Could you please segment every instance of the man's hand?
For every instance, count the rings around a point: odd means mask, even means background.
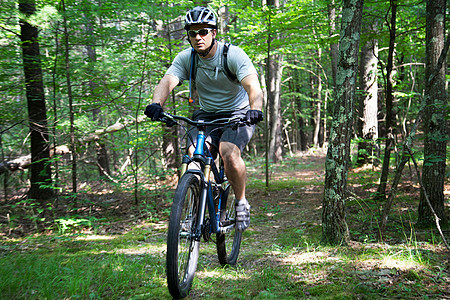
[[[158,103],[152,103],[146,107],[144,114],[148,117],[152,119],[152,121],[158,121],[163,111],[163,110],[160,104]]]
[[[248,110],[246,114],[246,121],[252,125],[257,123],[263,120],[263,115],[262,111],[258,110]]]

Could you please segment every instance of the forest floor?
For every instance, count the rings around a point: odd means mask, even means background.
[[[417,299],[450,299],[450,252],[446,249],[438,232],[431,228],[416,228],[419,188],[412,170],[406,169],[392,209],[383,243],[377,240],[378,223],[382,205],[370,199],[376,189],[379,170],[371,167],[355,168],[350,171],[348,183],[351,196],[346,204],[346,216],[352,241],[346,246],[326,246],[321,243],[321,220],[325,154],[320,151],[311,151],[288,159],[270,169],[270,187],[265,188],[265,170],[260,161],[249,161],[248,197],[252,206],[251,227],[244,233],[237,268],[220,268],[213,243],[202,243],[199,264],[189,299]],[[135,204],[132,193],[120,189],[110,190],[100,183],[90,183],[89,191],[84,194],[82,204],[67,212],[69,206],[59,206],[52,211],[53,221],[45,231],[36,233],[35,220],[24,217],[30,209],[25,203],[18,205],[2,204],[0,211],[0,299],[171,299],[166,288],[165,261],[167,223],[173,186],[168,177],[163,185],[151,187],[140,196],[139,205]],[[450,183],[446,181],[446,203],[449,216]],[[450,240],[450,228],[444,228],[446,239]]]

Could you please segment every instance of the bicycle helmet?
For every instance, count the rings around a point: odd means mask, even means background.
[[[185,20],[185,30],[189,30],[190,26],[198,24],[207,24],[211,26],[212,28],[216,29],[217,26],[215,14],[214,15],[213,11],[205,7],[197,6],[189,11],[186,15]]]

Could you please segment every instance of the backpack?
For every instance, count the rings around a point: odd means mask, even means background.
[[[190,61],[189,80],[189,102],[193,104],[194,101],[191,96],[192,86],[194,84],[196,76],[196,66],[198,61],[198,57],[196,51],[192,48]],[[239,83],[239,82],[235,73],[234,75],[229,68],[227,62],[227,58],[229,49],[231,44],[229,43],[225,43],[224,46],[223,53],[223,57],[222,61],[225,74],[229,80],[235,83]]]

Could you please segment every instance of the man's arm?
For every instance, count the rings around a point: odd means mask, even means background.
[[[172,75],[168,74],[164,75],[164,76],[156,87],[153,94],[152,102],[155,103],[159,103],[162,107],[164,103],[169,96],[173,89],[177,86],[179,82],[178,78]]]
[[[246,91],[249,97],[250,109],[262,111],[263,101],[263,93],[259,83],[258,76],[255,74],[250,74],[242,79],[241,82],[242,85]]]

